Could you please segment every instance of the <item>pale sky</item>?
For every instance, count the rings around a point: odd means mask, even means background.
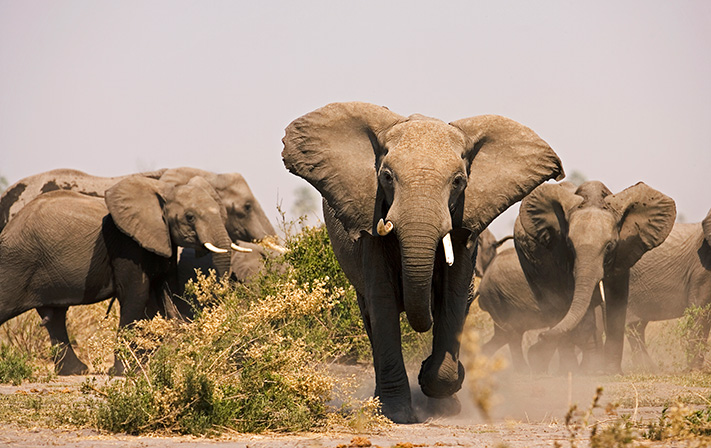
[[[0,0],[0,173],[11,183],[29,175],[56,168],[74,168],[105,177],[162,167],[192,166],[214,171],[242,173],[273,221],[278,200],[289,211],[297,188],[308,184],[287,172],[280,158],[284,128],[295,118],[333,101],[365,101],[385,106],[402,115],[419,113],[448,121],[488,113],[504,115],[531,127],[557,151],[568,174],[578,170],[589,179],[601,180],[615,193],[641,180],[675,199],[686,222],[700,222],[711,206],[711,5],[711,1],[446,1],[148,1]],[[495,222],[494,233],[500,237],[511,231],[515,210]]]

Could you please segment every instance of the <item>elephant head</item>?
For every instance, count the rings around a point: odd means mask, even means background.
[[[707,215],[702,221],[702,227],[705,240],[707,244],[711,247],[711,211],[710,209]]]
[[[490,115],[473,117],[449,123],[419,115],[403,117],[383,107],[365,103],[332,103],[295,120],[287,127],[282,155],[286,167],[293,173],[304,178],[319,191],[352,240],[356,241],[364,234],[383,237],[392,232],[397,238],[401,252],[402,296],[408,321],[416,331],[427,331],[432,324],[432,279],[437,250],[443,250],[447,264],[454,263],[450,231],[467,231],[471,242],[499,214],[545,180],[563,174],[560,162],[554,152],[531,130],[507,118]]]
[[[522,201],[516,228],[516,243],[520,253],[532,264],[537,264],[534,254],[538,251],[549,251],[557,253],[557,258],[563,259],[570,272],[560,273],[561,278],[572,274],[572,300],[565,316],[552,328],[542,334],[542,338],[558,337],[569,332],[578,325],[589,308],[595,288],[602,284],[609,302],[626,303],[626,285],[608,285],[626,277],[629,270],[644,253],[662,243],[672,229],[676,215],[675,204],[673,200],[641,182],[614,195],[600,182],[585,182],[574,191],[569,185],[557,184],[542,184]],[[542,271],[553,267],[541,267]],[[621,294],[625,297],[615,297]]]
[[[225,211],[215,191],[206,180],[200,177],[193,178],[184,185],[173,186],[164,182],[139,176],[131,176],[115,185],[106,191],[105,201],[112,218],[116,225],[121,231],[130,236],[143,248],[162,257],[172,257],[176,246],[180,246],[198,249],[205,248],[213,252],[213,262],[219,276],[230,271],[230,256],[229,249],[231,242],[224,224]]]
[[[218,174],[194,168],[183,167],[169,169],[161,176],[160,180],[174,185],[180,185],[197,176],[204,178],[215,190],[226,210],[225,225],[233,242],[242,241],[257,241],[276,236],[276,232],[261,206],[252,192],[243,176],[238,173],[228,173]],[[271,244],[272,248],[283,252],[284,248]],[[269,240],[265,240],[265,244],[270,244]]]

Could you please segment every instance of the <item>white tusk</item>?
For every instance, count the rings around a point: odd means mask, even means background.
[[[280,245],[276,244],[271,241],[267,240],[263,240],[262,243],[266,246],[278,252],[283,254],[287,252],[288,250],[284,247]]]
[[[206,243],[204,243],[204,248],[205,247],[212,252],[217,253],[224,253],[228,252],[228,250],[215,247],[214,245],[208,242]]]
[[[385,236],[389,234],[393,229],[394,225],[390,220],[386,224],[382,218],[378,221],[377,228],[377,233],[381,236]]]
[[[599,283],[599,288],[601,295],[603,304],[607,300],[605,299],[605,295],[603,282],[602,279]]]
[[[245,248],[238,245],[234,243],[231,243],[231,248],[236,251],[238,252],[245,253],[251,253],[253,250],[250,248]]]
[[[445,254],[445,259],[448,265],[452,266],[454,262],[454,255],[452,246],[450,233],[447,233],[442,240]]]

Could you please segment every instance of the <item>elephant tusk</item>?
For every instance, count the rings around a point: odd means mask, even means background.
[[[445,259],[448,265],[452,266],[454,262],[454,254],[452,246],[450,233],[447,233],[442,240],[445,254]]]
[[[270,248],[282,254],[286,253],[288,250],[284,247],[273,242],[268,240],[263,240],[262,243],[269,248]]]
[[[234,243],[231,243],[231,248],[236,251],[238,252],[245,253],[251,253],[253,250],[250,248],[245,248],[238,245]]]
[[[393,229],[394,225],[390,220],[386,224],[382,218],[378,221],[377,228],[377,233],[381,236],[385,236],[389,234]]]
[[[601,280],[598,285],[601,294],[602,302],[604,303],[606,302],[603,281]]]
[[[215,247],[214,245],[208,242],[206,242],[205,244],[204,242],[204,247],[211,251],[211,252],[218,253],[224,253],[228,252],[228,250]]]

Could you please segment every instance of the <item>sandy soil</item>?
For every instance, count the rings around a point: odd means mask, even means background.
[[[372,446],[391,447],[397,445],[419,447],[552,447],[556,441],[563,446],[570,446],[570,434],[564,423],[565,415],[571,404],[576,403],[580,409],[588,409],[598,386],[604,387],[600,409],[595,411],[589,423],[615,418],[603,411],[608,402],[621,402],[616,414],[631,414],[635,420],[656,421],[661,414],[663,403],[681,396],[698,395],[709,396],[711,388],[692,388],[676,385],[676,381],[654,381],[651,385],[642,380],[637,384],[615,378],[576,377],[533,377],[503,372],[498,376],[491,421],[486,422],[471,400],[468,390],[461,391],[462,412],[455,417],[430,419],[424,423],[413,425],[397,425],[373,432],[357,434],[350,431],[337,431],[306,433],[291,435],[276,434],[258,435],[229,434],[219,439],[205,439],[190,437],[140,437],[105,434],[89,429],[75,431],[40,428],[22,428],[16,425],[5,425],[0,431],[0,446],[34,447],[39,446],[80,447],[143,447],[182,446],[192,448],[216,446],[222,448],[232,447],[273,448],[285,446],[294,447],[330,447]],[[59,379],[50,383],[29,383],[18,386],[0,385],[0,394],[41,394],[74,391],[86,378],[79,376]],[[372,393],[372,375],[366,367],[356,369],[361,385],[360,394]],[[416,406],[422,405],[425,399],[421,393],[413,389],[413,400]],[[579,436],[578,446],[587,446],[588,431],[584,430]]]

